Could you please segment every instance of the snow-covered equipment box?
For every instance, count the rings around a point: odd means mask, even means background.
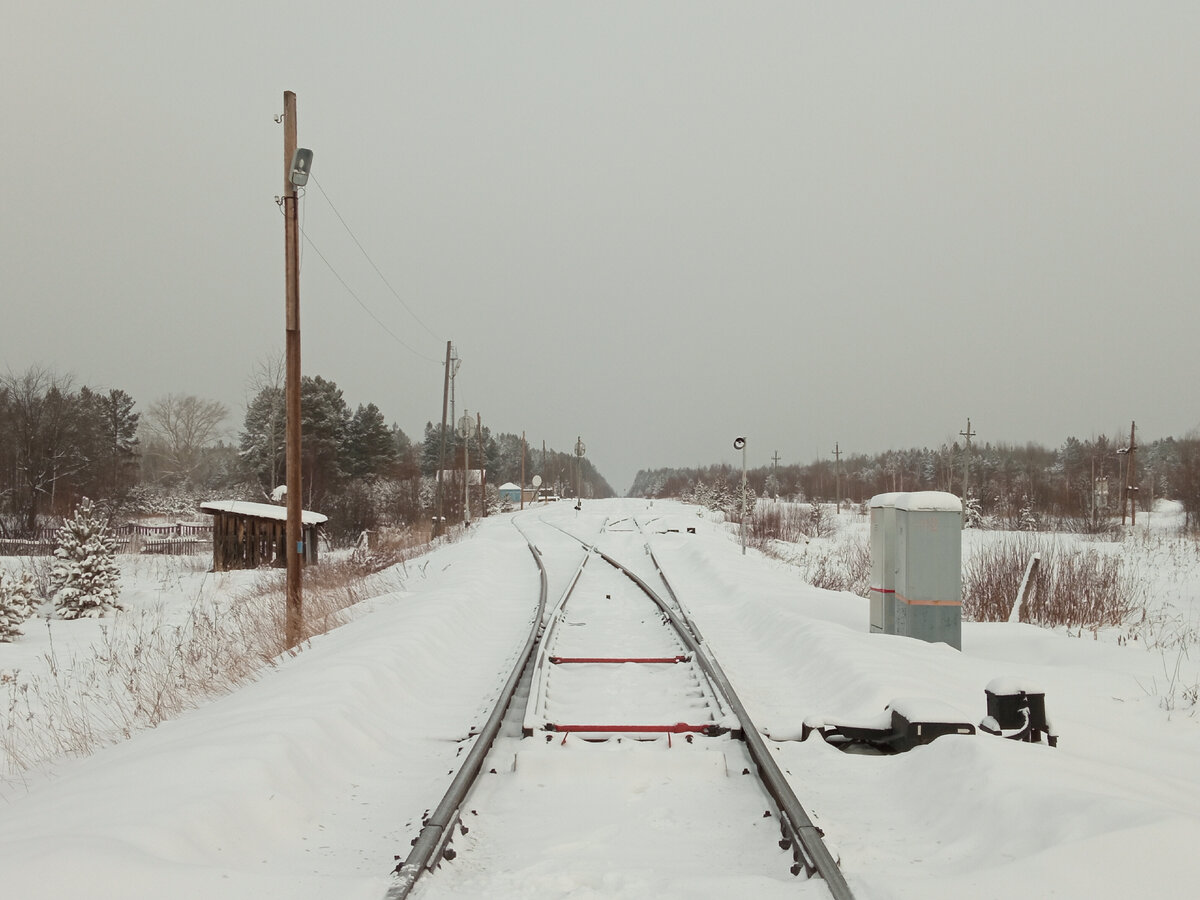
[[[943,642],[961,650],[961,554],[962,504],[958,497],[950,493],[929,491],[901,494],[895,499],[896,524],[895,633],[934,643]]]
[[[1058,735],[1054,733],[1045,712],[1045,694],[1026,682],[1010,678],[999,678],[993,680],[985,689],[987,716],[980,724],[979,729],[987,733],[1030,743],[1040,743],[1044,734],[1050,747],[1056,747]]]
[[[896,498],[902,495],[893,492],[876,495],[870,499],[870,537],[871,559],[870,606],[870,633],[895,634],[896,517]]]
[[[903,752],[948,734],[974,735],[976,730],[959,711],[939,700],[923,698],[906,698],[891,701],[880,716],[871,721],[855,723],[843,722],[832,722],[822,718],[805,719],[800,740],[806,740],[811,733],[818,732],[827,743],[844,750],[860,747],[870,748],[883,753]]]

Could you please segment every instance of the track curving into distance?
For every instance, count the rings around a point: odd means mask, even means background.
[[[465,844],[485,845],[511,862],[501,874],[470,870],[470,853],[421,887],[428,896],[486,895],[494,887],[486,879],[512,878],[513,884],[495,884],[495,890],[528,888],[540,871],[537,853],[554,852],[574,826],[581,829],[578,847],[598,843],[616,857],[612,877],[619,880],[627,870],[653,879],[664,868],[687,884],[689,864],[723,872],[817,874],[837,900],[853,897],[841,871],[781,771],[653,555],[636,517],[599,521],[577,516],[569,529],[527,514],[513,518],[541,572],[540,596],[529,637],[493,711],[440,804],[426,820],[409,854],[396,868],[387,900],[407,898],[421,876],[457,853],[447,845],[457,833]],[[688,824],[687,852],[678,859],[644,859],[644,848],[656,839],[651,825],[674,816]],[[618,831],[646,829],[644,839],[588,829],[592,807],[622,823]],[[546,806],[546,833],[531,825],[527,811],[521,827],[505,827],[504,811]],[[645,790],[634,816],[613,798]],[[551,582],[563,586],[555,604],[548,599]],[[469,800],[473,834],[461,821]],[[725,812],[720,818],[702,804],[711,793],[711,809]]]

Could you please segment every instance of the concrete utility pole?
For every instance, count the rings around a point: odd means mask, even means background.
[[[295,93],[287,90],[284,94],[284,184],[286,291],[286,372],[285,377],[287,510],[286,533],[286,594],[285,643],[289,649],[300,643],[303,631],[303,613],[301,559],[302,524],[301,413],[300,391],[301,383],[299,292],[298,197],[293,173],[297,154],[297,105]]]
[[[840,448],[838,442],[835,442],[835,449],[832,454],[835,458],[835,478],[836,510],[839,515],[840,513],[840,454]]]
[[[971,449],[971,438],[976,435],[971,429],[971,423],[968,417],[966,430],[959,433],[966,438],[966,448],[964,456],[963,471],[963,498],[964,505],[968,495],[969,477],[969,465]]]
[[[436,483],[436,514],[437,518],[434,524],[432,533],[435,538],[444,531],[443,505],[443,485],[445,461],[447,417],[451,371],[452,341],[447,342],[444,378],[443,407],[441,425],[439,462]]]

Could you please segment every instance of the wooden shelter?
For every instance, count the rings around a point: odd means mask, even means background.
[[[286,535],[287,507],[268,504],[239,501],[215,501],[201,504],[200,511],[213,516],[213,571],[286,565]],[[327,522],[327,516],[309,511],[301,511],[303,551],[301,557],[304,564],[318,564],[318,535],[320,526]]]

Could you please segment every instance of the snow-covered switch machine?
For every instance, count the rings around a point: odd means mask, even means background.
[[[932,642],[943,642],[961,650],[961,555],[962,503],[957,496],[943,492],[913,492],[895,497],[895,554],[894,633]]]

